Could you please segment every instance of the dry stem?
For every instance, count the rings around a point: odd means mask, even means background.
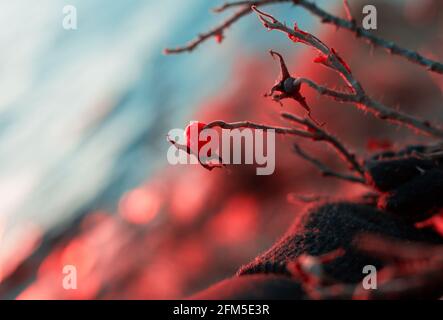
[[[366,94],[362,86],[354,76],[346,63],[337,53],[334,49],[329,47],[319,39],[313,35],[297,28],[291,29],[272,16],[260,10],[256,7],[252,7],[265,27],[270,30],[276,30],[286,34],[295,41],[300,42],[317,50],[324,58],[323,64],[335,71],[342,77],[352,92],[351,94],[335,91],[321,86],[308,79],[297,80],[306,83],[321,94],[333,97],[336,100],[342,102],[353,102],[380,119],[406,126],[420,133],[440,138],[443,138],[443,129],[433,126],[429,121],[420,119],[393,109],[373,99]]]
[[[296,152],[303,158],[314,164],[321,171],[324,176],[333,176],[345,180],[365,184],[364,171],[354,154],[349,151],[338,139],[330,134],[310,120],[306,118],[301,118],[289,113],[282,113],[282,117],[289,120],[305,126],[307,130],[296,129],[294,128],[278,127],[255,123],[248,121],[229,123],[219,120],[210,123],[205,127],[208,128],[219,127],[223,129],[235,129],[246,128],[268,130],[273,129],[277,134],[293,135],[314,140],[315,141],[323,141],[330,144],[336,151],[348,164],[350,169],[357,172],[358,176],[343,174],[334,171],[318,160],[304,153],[297,145],[294,147]]]
[[[222,33],[234,23],[251,12],[251,6],[259,7],[272,4],[283,3],[292,3],[301,7],[307,10],[312,14],[320,18],[323,23],[333,24],[338,28],[342,28],[350,31],[356,35],[356,37],[364,39],[373,46],[382,48],[388,51],[389,53],[406,59],[413,63],[420,65],[432,72],[443,74],[443,63],[433,60],[422,55],[415,51],[404,48],[392,41],[385,40],[358,26],[356,22],[352,17],[347,1],[344,2],[345,10],[347,14],[347,20],[331,14],[317,6],[315,3],[307,0],[264,0],[250,1],[239,1],[227,2],[221,6],[212,10],[217,13],[240,6],[240,10],[234,14],[224,22],[208,32],[203,33],[193,40],[184,46],[171,49],[166,49],[165,53],[169,54],[187,52],[193,51],[198,46],[205,41]]]

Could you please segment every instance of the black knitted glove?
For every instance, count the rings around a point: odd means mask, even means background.
[[[333,204],[327,204],[304,213],[288,232],[286,236],[275,244],[271,249],[240,269],[238,275],[262,273],[271,274],[289,274],[285,268],[286,264],[303,254],[318,256],[342,247],[345,251],[344,255],[325,265],[325,270],[329,276],[341,282],[348,283],[355,283],[359,281],[365,276],[362,272],[364,265],[374,265],[377,269],[384,266],[383,262],[379,260],[361,253],[354,248],[352,244],[354,238],[361,233],[369,233],[393,238],[401,240],[418,241],[438,243],[443,241],[438,235],[430,231],[419,230],[396,215],[380,211],[370,206],[350,203],[337,203]]]
[[[383,193],[378,200],[378,207],[383,210],[398,214],[408,221],[413,222],[422,221],[428,218],[443,208],[443,155],[436,150],[430,150],[433,156],[427,154],[428,148],[421,146],[411,146],[397,153],[390,152],[376,155],[365,163],[365,166],[367,171],[366,175],[372,186]]]
[[[329,275],[339,281],[347,283],[355,283],[363,278],[362,270],[365,265],[373,265],[379,268],[383,267],[383,262],[358,252],[352,245],[353,240],[359,233],[370,233],[401,240],[437,243],[442,242],[442,238],[431,231],[421,231],[415,228],[412,222],[424,220],[443,207],[443,156],[438,149],[421,146],[410,146],[396,153],[390,152],[378,154],[365,162],[366,174],[369,181],[381,193],[373,206],[354,203],[343,203],[327,204],[304,213],[283,239],[278,242],[268,251],[240,269],[238,275],[261,273],[276,273],[287,274],[286,263],[303,254],[318,256],[342,247],[347,254],[324,266]]]

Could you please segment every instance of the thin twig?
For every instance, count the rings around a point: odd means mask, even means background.
[[[343,0],[343,3],[347,19],[349,20],[347,21],[353,22],[355,25],[356,21],[353,17],[351,11],[349,3],[347,0]]]
[[[268,130],[275,130],[275,133],[293,135],[314,140],[315,141],[324,141],[332,145],[337,152],[349,165],[351,170],[355,170],[361,177],[336,173],[318,160],[306,155],[302,152],[297,152],[299,148],[297,146],[295,151],[301,156],[307,160],[315,164],[325,176],[332,176],[353,182],[356,182],[365,184],[364,171],[359,162],[352,153],[348,151],[338,139],[328,133],[317,125],[312,121],[306,118],[302,119],[294,115],[287,113],[283,113],[282,116],[287,119],[305,126],[308,130],[303,130],[292,128],[269,126],[270,125],[259,124],[248,121],[244,121],[229,123],[219,120],[208,123],[205,128],[209,128],[218,127],[231,130],[234,129],[246,128]]]
[[[212,37],[216,37],[223,34],[224,30],[230,27],[234,23],[242,17],[251,12],[250,7],[246,7],[241,9],[235,13],[229,18],[220,25],[207,32],[201,34],[195,39],[191,41],[187,44],[183,46],[175,48],[168,48],[164,50],[164,54],[175,54],[185,52],[190,52],[192,51],[203,42],[207,40]]]
[[[306,118],[303,119],[298,117],[293,114],[285,112],[281,114],[283,118],[300,124],[306,126],[310,131],[315,133],[318,138],[316,139],[319,140],[324,141],[332,145],[339,155],[349,164],[349,168],[359,173],[363,178],[364,174],[364,170],[357,159],[355,155],[348,150],[337,138],[329,133],[325,130],[321,128],[310,120]]]
[[[251,6],[262,6],[275,3],[282,2],[286,2],[289,0],[262,0],[258,1],[244,1],[232,4],[232,7],[241,7],[240,9],[219,25],[211,29],[210,31],[199,34],[198,37],[191,41],[186,45],[174,48],[168,48],[164,50],[164,54],[176,54],[184,52],[191,52],[202,43],[211,38],[220,36],[223,37],[224,31],[244,16],[245,16],[252,12]],[[223,11],[231,6],[230,4],[226,4],[226,5],[212,10],[217,13]]]
[[[312,80],[304,78],[298,78],[301,83],[305,83],[306,84],[317,91],[319,94],[329,96],[340,102],[356,102],[355,99],[356,99],[354,94],[350,94],[330,89],[324,86],[319,85],[312,81]]]
[[[335,171],[330,168],[320,161],[318,159],[314,158],[306,153],[296,144],[294,144],[293,148],[296,153],[302,158],[310,162],[319,169],[323,176],[328,177],[333,177],[348,181],[353,182],[364,184],[366,184],[366,180],[364,178],[356,176],[344,174]]]
[[[205,126],[205,130],[207,128],[219,127],[223,129],[230,129],[230,130],[234,129],[247,128],[254,129],[271,130],[275,130],[275,133],[282,134],[286,134],[298,136],[312,139],[316,140],[316,135],[307,131],[297,129],[281,127],[278,127],[266,125],[254,123],[249,121],[245,121],[229,123],[221,120],[217,120],[209,123]]]
[[[365,109],[380,119],[390,121],[397,124],[404,125],[414,130],[430,135],[441,138],[443,137],[443,130],[437,127],[434,127],[429,121],[420,119],[415,117],[393,109],[371,98],[365,94],[363,96],[354,94],[350,94],[330,89],[324,86],[318,84],[309,79],[303,78],[298,78],[299,83],[304,83],[318,92],[319,94],[331,97],[338,102],[349,103],[354,103],[360,106],[366,107]]]
[[[167,140],[179,150],[183,151],[191,156],[195,156],[201,166],[210,171],[215,168],[219,168],[224,167],[224,165],[220,156],[216,155],[211,157],[206,157],[201,159],[200,155],[196,152],[192,150],[189,146],[182,144],[172,139],[168,136],[167,135]],[[211,160],[215,160],[219,163],[210,163]]]
[[[415,51],[403,48],[391,41],[386,40],[376,36],[369,31],[357,26],[356,24],[352,22],[333,15],[320,8],[313,2],[305,0],[291,0],[296,4],[301,6],[320,18],[323,23],[329,23],[348,30],[354,33],[358,37],[366,39],[371,45],[380,47],[385,49],[391,54],[403,57],[412,62],[425,67],[430,71],[443,74],[443,64],[437,61],[432,60],[421,55]]]
[[[356,37],[365,39],[374,47],[379,47],[387,50],[390,54],[399,56],[408,60],[413,63],[420,65],[432,72],[443,74],[443,63],[433,60],[422,55],[415,51],[403,48],[392,41],[389,41],[379,37],[361,27],[360,28],[354,20],[349,20],[349,14],[347,14],[347,20],[331,14],[317,6],[315,3],[307,0],[264,0],[262,1],[240,1],[228,2],[220,7],[215,9],[216,12],[221,12],[227,9],[240,6],[254,6],[259,7],[266,4],[277,3],[293,3],[307,10],[312,14],[320,18],[322,22],[335,25],[336,27],[345,29],[354,33]],[[349,4],[347,8],[345,1],[345,10],[349,10]]]
[[[348,86],[352,90],[353,95],[343,94],[320,86],[306,79],[302,80],[306,83],[323,94],[329,95],[340,101],[353,102],[382,120],[387,120],[411,128],[420,133],[441,138],[443,138],[443,129],[434,126],[428,121],[417,118],[395,110],[373,99],[366,94],[362,86],[353,75],[349,67],[346,63],[337,53],[334,49],[330,48],[318,38],[307,32],[301,30],[296,27],[291,29],[270,15],[262,11],[255,7],[251,7],[255,11],[262,24],[269,30],[276,30],[284,33],[290,37],[293,41],[301,42],[317,50],[324,58],[323,63],[340,74]]]
[[[227,2],[220,6],[213,9],[213,12],[218,13],[220,13],[224,11],[233,7],[244,6],[250,7],[254,5],[257,6],[262,6],[262,5],[278,3],[290,2],[290,0],[260,0],[256,1],[246,0],[245,1]]]

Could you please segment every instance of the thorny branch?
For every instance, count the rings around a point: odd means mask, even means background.
[[[391,41],[385,40],[358,26],[356,22],[352,17],[348,2],[344,1],[345,10],[347,15],[347,19],[345,19],[335,16],[320,8],[313,2],[305,0],[264,0],[250,1],[240,1],[228,2],[219,7],[214,9],[214,12],[219,13],[235,7],[240,7],[239,11],[235,13],[220,25],[205,33],[200,34],[197,38],[193,40],[184,46],[171,49],[166,49],[164,53],[172,54],[192,51],[203,42],[213,37],[218,37],[222,39],[224,33],[230,26],[243,17],[251,13],[251,6],[259,7],[272,4],[283,3],[292,3],[305,9],[321,19],[322,22],[332,24],[339,28],[344,28],[354,33],[356,37],[365,39],[372,45],[386,49],[390,53],[404,58],[412,62],[422,66],[433,72],[443,74],[443,63],[429,59],[415,51],[403,48]]]
[[[219,41],[223,38],[223,34],[224,30],[230,27],[234,23],[242,17],[250,13],[251,9],[248,7],[244,7],[238,11],[220,25],[207,32],[201,34],[195,39],[191,41],[186,45],[181,47],[173,48],[168,48],[164,50],[164,54],[175,54],[185,52],[191,52],[199,45],[203,42],[210,38],[214,37],[218,37]]]
[[[348,20],[349,21],[355,25],[356,25],[356,20],[353,18],[348,0],[343,0],[344,7],[346,15],[346,16]]]
[[[250,9],[256,12],[263,25],[270,30],[278,30],[288,35],[291,40],[303,43],[317,50],[321,55],[313,61],[323,64],[338,73],[344,80],[348,87],[350,93],[337,91],[317,84],[311,80],[304,78],[295,78],[291,76],[281,55],[274,51],[270,52],[273,57],[278,57],[280,63],[281,75],[267,96],[272,96],[274,100],[279,102],[283,99],[292,98],[307,110],[310,117],[310,109],[300,91],[301,84],[306,84],[321,94],[331,97],[338,101],[355,103],[360,107],[370,112],[382,120],[389,120],[413,128],[422,133],[439,137],[443,137],[443,130],[432,126],[428,121],[424,121],[392,109],[374,100],[367,95],[359,82],[353,75],[350,68],[334,49],[329,47],[319,39],[310,33],[301,30],[295,25],[294,29],[288,28],[271,15],[257,9],[256,5],[268,4],[281,1],[271,0],[256,1]],[[275,127],[247,122],[227,123],[223,121],[215,121],[206,127],[218,126],[227,129],[245,128],[264,129],[274,129],[276,133],[294,135],[315,140],[321,140],[331,144],[340,155],[349,165],[350,169],[357,172],[358,176],[342,174],[335,172],[322,163],[303,152],[297,145],[293,148],[302,157],[315,165],[327,176],[333,176],[353,182],[366,183],[364,171],[359,162],[337,139],[326,132],[314,121],[299,118],[292,114],[284,113],[283,118],[305,126],[307,131],[290,128]],[[227,3],[215,11],[222,11],[231,6],[237,6],[241,4],[251,4],[250,0],[243,2]],[[352,19],[348,2],[344,1],[348,19]],[[219,29],[211,33],[220,35]],[[273,94],[276,90],[280,94]],[[193,44],[198,45],[198,41]]]
[[[256,12],[258,17],[264,26],[269,30],[275,30],[280,31],[288,35],[290,39],[296,42],[300,42],[317,50],[321,55],[314,61],[321,63],[335,71],[342,77],[353,94],[342,93],[322,87],[307,79],[296,79],[298,85],[301,81],[309,85],[320,93],[332,97],[336,100],[342,102],[352,102],[380,119],[406,126],[415,130],[420,133],[436,137],[443,138],[443,129],[434,126],[428,121],[419,119],[415,117],[393,109],[373,99],[365,93],[364,89],[358,81],[353,75],[349,67],[346,63],[337,53],[334,49],[329,47],[319,39],[310,33],[301,30],[296,26],[292,30],[277,20],[277,19],[253,6],[252,9]]]
[[[283,118],[304,126],[305,130],[297,128],[280,127],[254,123],[249,121],[244,121],[229,123],[221,120],[213,121],[206,125],[204,129],[217,127],[230,130],[245,128],[267,130],[274,130],[276,134],[292,135],[317,141],[323,141],[329,144],[333,147],[343,160],[347,162],[349,169],[356,172],[359,176],[348,175],[335,172],[319,161],[303,153],[299,147],[295,147],[298,154],[304,159],[309,161],[318,167],[324,176],[331,176],[352,182],[366,184],[365,174],[359,160],[356,159],[355,155],[348,150],[339,140],[308,118],[300,118],[295,115],[288,113],[282,113]],[[200,164],[206,169],[211,170],[217,167],[223,167],[221,158],[216,159],[218,164],[214,164],[207,161],[212,159],[200,159],[199,155],[186,145],[181,144],[167,137],[168,141],[178,149],[192,155],[196,156]]]
[[[347,85],[349,92],[336,91],[320,85],[309,79],[291,77],[280,54],[271,51],[272,56],[278,56],[280,60],[282,76],[269,93],[277,101],[289,97],[295,98],[309,113],[310,110],[302,96],[298,96],[300,87],[304,83],[321,94],[342,102],[354,103],[381,119],[404,125],[431,136],[443,138],[443,130],[433,126],[428,122],[397,111],[369,97],[352,73],[349,67],[333,48],[329,47],[313,35],[296,28],[290,29],[273,17],[257,8],[269,4],[291,2],[304,8],[322,19],[323,23],[329,23],[353,32],[358,37],[366,39],[370,44],[387,49],[391,54],[400,56],[425,67],[430,71],[443,74],[443,64],[429,59],[413,51],[402,48],[394,43],[375,36],[371,33],[359,27],[352,16],[348,1],[344,0],[346,19],[334,16],[318,7],[315,3],[304,0],[260,0],[228,2],[213,11],[220,12],[236,7],[241,8],[221,25],[202,35],[185,46],[174,49],[166,49],[165,53],[178,53],[193,50],[202,43],[212,37],[222,41],[225,30],[242,17],[254,10],[266,28],[283,32],[294,42],[301,42],[319,51],[320,55],[315,61],[324,65],[339,73]],[[302,284],[308,296],[313,299],[397,299],[415,297],[419,294],[423,298],[437,298],[443,296],[443,246],[435,246],[423,244],[397,242],[376,236],[366,235],[355,240],[356,249],[386,261],[389,264],[380,271],[378,290],[362,290],[359,284],[352,285],[340,283],[329,277],[325,272],[324,265],[343,254],[340,249],[324,256],[316,257],[303,255],[286,265],[293,276],[302,280]],[[320,161],[307,154],[295,143],[294,149],[301,157],[315,165],[326,176],[331,176],[350,181],[365,184],[364,170],[360,163],[351,152],[333,136],[309,119],[301,118],[289,113],[282,113],[282,117],[303,126],[305,130],[257,124],[248,121],[229,123],[222,121],[214,121],[205,127],[220,127],[226,129],[248,128],[265,130],[274,129],[276,133],[287,134],[330,143],[357,175],[349,175],[335,172]],[[439,159],[443,157],[443,146],[442,142],[425,153],[415,155],[424,159]],[[189,152],[186,146],[176,146],[180,149]],[[289,87],[293,90],[289,93],[284,91]],[[280,95],[273,95],[274,91],[279,91]]]
[[[306,154],[297,146],[294,147],[296,152],[303,158],[318,167],[324,176],[331,176],[353,182],[365,184],[364,170],[361,165],[359,160],[356,159],[355,155],[348,150],[338,139],[321,128],[311,120],[307,118],[300,118],[295,115],[288,113],[282,113],[283,118],[304,126],[307,130],[303,130],[294,128],[278,127],[254,123],[247,121],[229,123],[219,120],[207,124],[205,128],[219,127],[223,129],[230,129],[228,130],[244,128],[268,130],[273,129],[277,134],[293,135],[314,140],[315,141],[323,141],[331,145],[341,157],[345,161],[348,163],[350,170],[355,171],[359,175],[357,176],[349,175],[338,173],[329,168],[318,160],[311,157]]]
[[[336,149],[338,153],[344,160],[348,162],[350,169],[364,176],[364,170],[361,166],[359,162],[356,158],[354,154],[349,151],[337,138],[315,124],[310,120],[305,118],[303,119],[298,117],[293,114],[289,113],[282,113],[282,118],[289,120],[307,127],[310,132],[314,133],[316,137],[315,139],[320,141],[324,141],[332,145]]]
[[[180,143],[172,139],[168,136],[167,135],[167,140],[179,150],[183,151],[188,154],[196,157],[201,166],[210,171],[215,168],[223,167],[222,159],[218,156],[208,157],[201,159],[199,154],[198,154],[194,151],[188,146]],[[211,160],[216,160],[216,163],[212,163]]]
[[[328,96],[340,102],[355,102],[355,95],[342,92],[330,89],[324,86],[319,85],[311,80],[306,78],[298,78],[299,83],[304,83],[306,84],[315,90],[322,95]]]
[[[320,18],[323,23],[329,23],[341,28],[347,29],[355,34],[359,38],[363,38],[369,42],[373,46],[384,48],[391,54],[399,56],[424,67],[433,72],[443,74],[443,64],[425,57],[415,51],[403,48],[395,43],[376,36],[370,32],[358,26],[355,21],[343,19],[333,15],[320,8],[313,2],[305,0],[291,0]]]
[[[328,177],[333,177],[353,182],[365,184],[366,182],[364,178],[340,173],[334,171],[326,165],[319,160],[309,155],[305,152],[296,144],[293,145],[294,151],[302,158],[309,162],[310,162],[319,169],[323,176]]]
[[[221,120],[211,122],[206,125],[205,129],[210,128],[219,127],[223,129],[231,129],[229,130],[236,129],[245,128],[267,130],[275,130],[275,133],[282,134],[293,135],[302,137],[306,138],[310,138],[315,140],[316,138],[315,134],[302,130],[290,128],[272,126],[254,123],[249,121],[244,121],[229,123],[225,122]]]

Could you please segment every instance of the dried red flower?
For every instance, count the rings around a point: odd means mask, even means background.
[[[200,138],[200,133],[203,131],[207,124],[197,121],[192,121],[185,129],[185,137],[186,145],[188,149],[188,152],[193,152],[197,154],[201,151],[200,150],[203,146],[209,142],[209,138],[207,141],[201,141]],[[198,150],[192,150],[191,147],[195,147],[193,146],[197,146]],[[195,131],[197,133],[196,137],[192,137]],[[192,139],[193,139],[197,138],[197,141],[193,141]]]
[[[279,61],[280,65],[280,74],[274,85],[271,89],[270,92],[265,94],[265,96],[271,96],[273,100],[282,104],[281,100],[287,99],[289,98],[294,100],[308,112],[308,116],[316,123],[319,124],[316,120],[311,117],[311,110],[309,106],[306,101],[305,97],[300,92],[301,87],[301,83],[299,79],[291,76],[284,60],[281,54],[272,50],[271,49],[270,53],[273,58],[277,57]],[[274,94],[275,92],[279,92],[278,94]]]

